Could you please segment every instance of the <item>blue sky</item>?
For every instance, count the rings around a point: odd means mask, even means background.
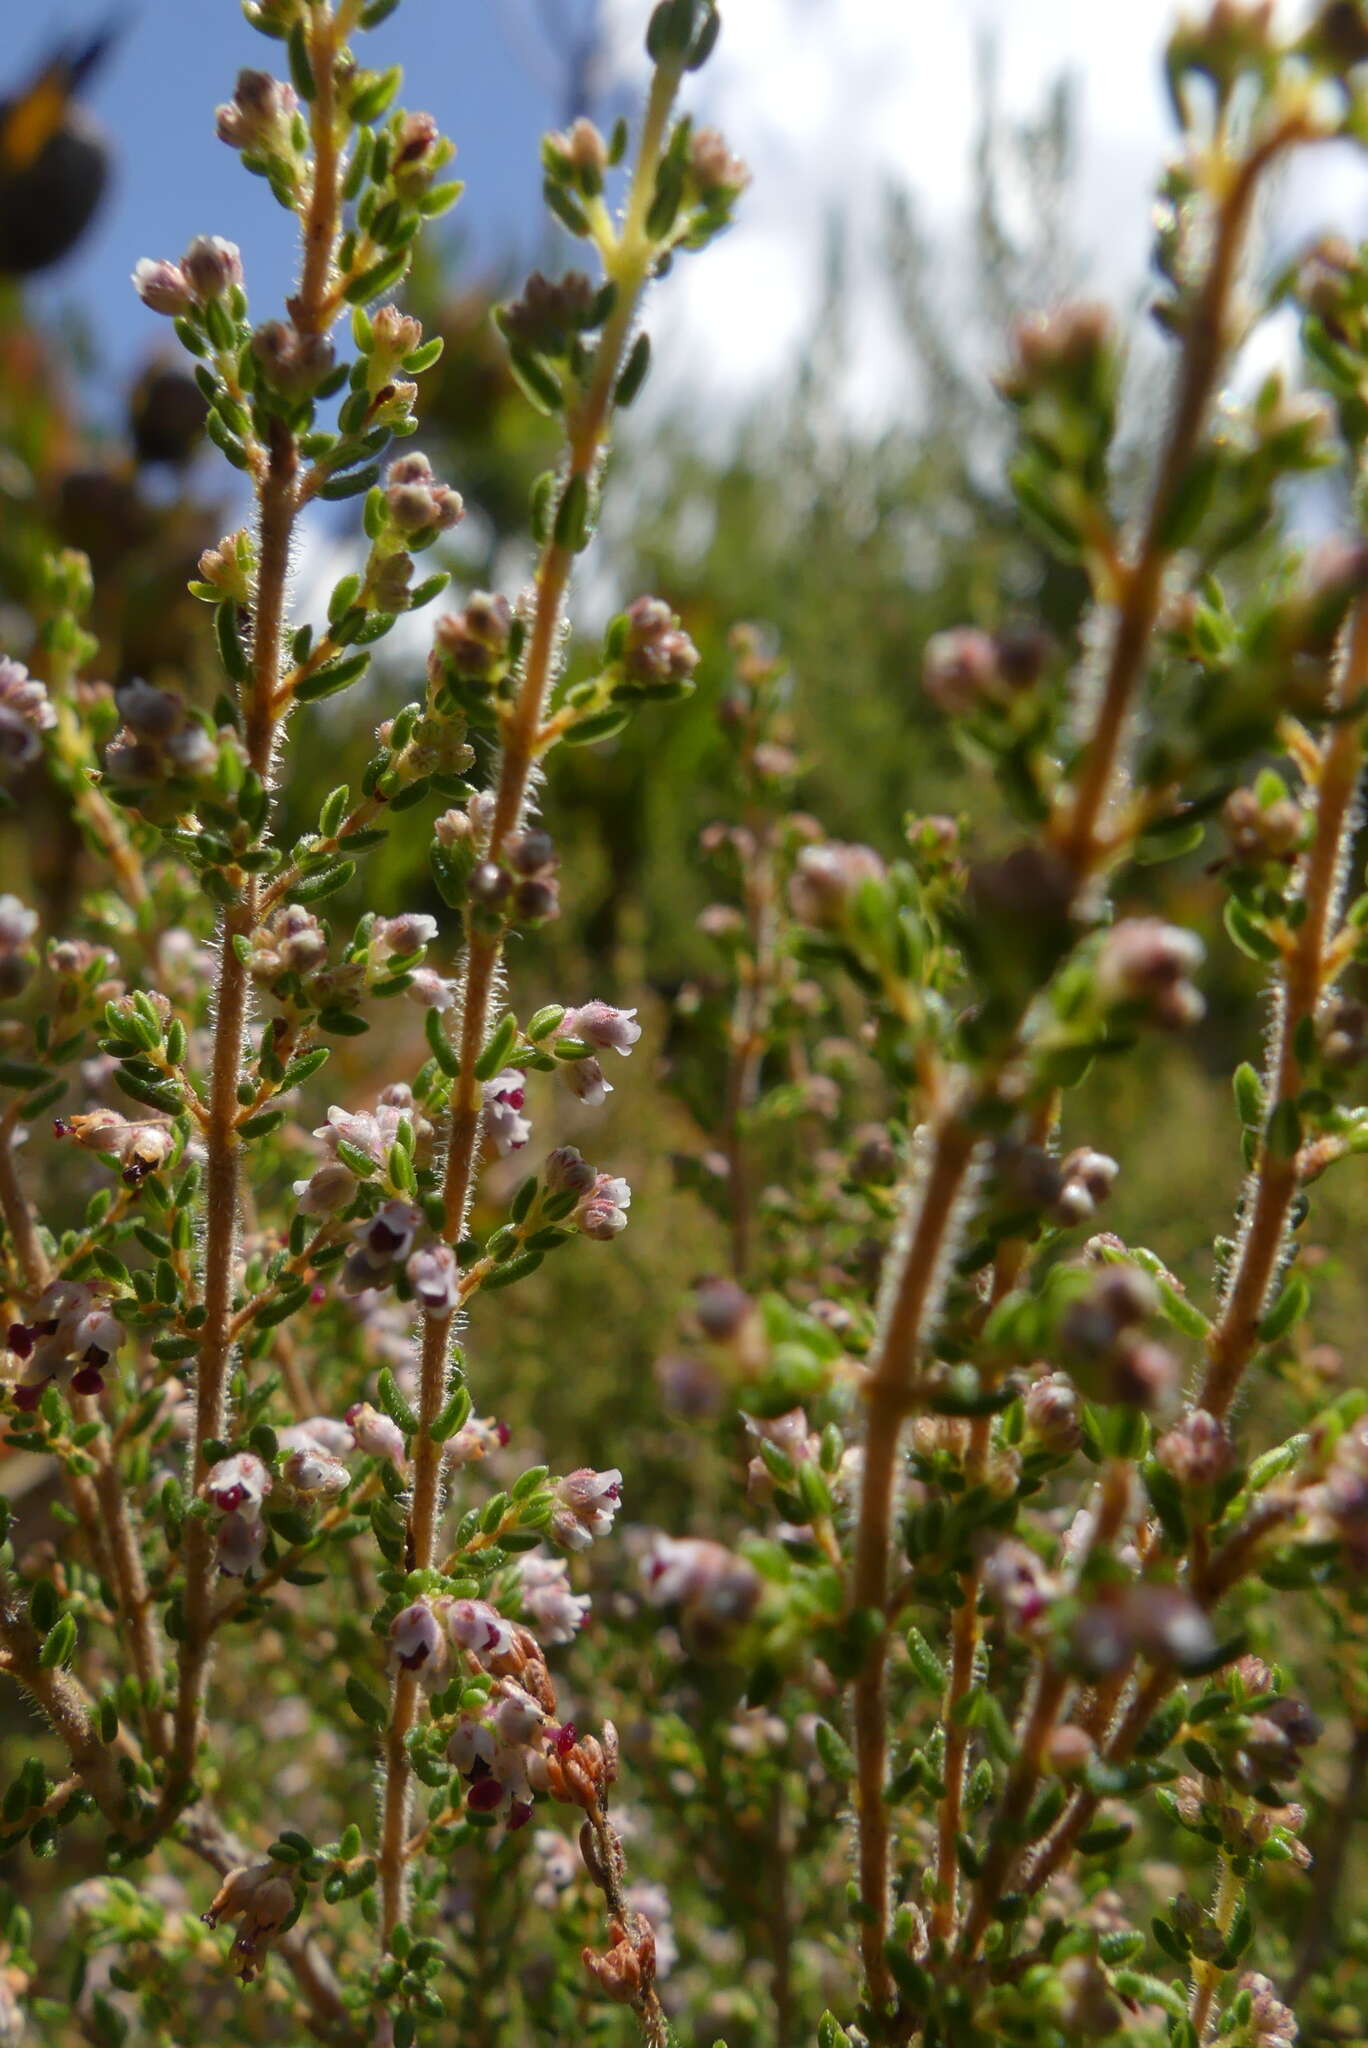
[[[128,275],[141,255],[177,256],[197,232],[220,233],[242,244],[253,306],[260,318],[273,316],[292,281],[295,225],[214,133],[213,114],[244,65],[281,71],[282,47],[251,30],[233,0],[128,0],[128,25],[86,98],[118,146],[116,177],[97,225],[77,253],[33,294],[43,308],[78,307],[115,372],[165,337],[165,326],[137,304]],[[396,15],[359,43],[368,62],[405,64],[404,104],[430,110],[459,144],[455,171],[467,181],[467,194],[449,221],[463,230],[475,255],[533,247],[540,228],[538,137],[559,119],[554,66],[539,40],[532,0],[406,0]],[[6,65],[20,78],[56,33],[101,21],[106,11],[86,0],[57,0],[50,6],[23,10],[27,31],[7,42]]]

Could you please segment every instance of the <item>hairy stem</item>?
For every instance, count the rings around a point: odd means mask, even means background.
[[[192,1492],[197,1494],[207,1474],[204,1443],[225,1437],[228,1419],[227,1390],[233,1346],[232,1314],[234,1258],[239,1230],[240,1176],[237,1097],[247,1016],[247,973],[232,940],[251,931],[255,916],[255,881],[247,877],[240,902],[225,913],[221,940],[206,1146],[206,1215],[203,1292],[203,1334],[196,1367]],[[260,495],[258,574],[253,607],[252,664],[243,713],[249,766],[268,781],[276,725],[269,704],[280,668],[297,462],[294,440],[279,423],[272,433],[269,463]],[[165,1799],[169,1812],[182,1797],[193,1776],[211,1640],[215,1540],[210,1523],[193,1516],[185,1524],[185,1588],[178,1690]]]
[[[681,74],[674,66],[661,66],[653,78],[622,234],[612,250],[611,270],[619,295],[602,333],[590,386],[568,417],[568,449],[561,489],[575,476],[591,481],[605,448],[615,387],[655,253],[644,224]],[[562,616],[575,554],[552,538],[544,547],[536,569],[532,623],[516,695],[501,721],[501,748],[488,855],[494,861],[527,813],[547,694],[555,677]],[[458,1071],[452,1085],[450,1132],[443,1180],[444,1239],[455,1244],[464,1229],[478,1165],[483,1092],[474,1068],[486,1041],[505,939],[498,928],[471,931],[461,978]],[[441,1445],[431,1429],[446,1400],[455,1316],[425,1318],[419,1365],[418,1431],[412,1442],[413,1486],[408,1521],[407,1564],[414,1569],[434,1562],[440,1501]],[[418,1710],[416,1675],[401,1669],[395,1675],[384,1742],[384,1782],[379,1860],[382,1938],[387,1939],[406,1911],[406,1859],[413,1782],[405,1746]]]
[[[1268,1067],[1267,1098],[1270,1119],[1281,1105],[1295,1103],[1305,1083],[1297,1048],[1300,1029],[1315,1017],[1329,980],[1327,953],[1335,934],[1363,764],[1362,717],[1341,716],[1329,727],[1315,787],[1313,837],[1302,861],[1298,898],[1306,913],[1290,939],[1282,970],[1277,1032]],[[1219,1417],[1228,1411],[1259,1340],[1259,1324],[1285,1250],[1289,1212],[1300,1183],[1297,1146],[1274,1150],[1264,1137],[1246,1194],[1247,1220],[1219,1314],[1207,1340],[1207,1364],[1196,1405]],[[1354,706],[1368,684],[1368,605],[1360,600],[1351,615],[1330,709],[1342,713]]]

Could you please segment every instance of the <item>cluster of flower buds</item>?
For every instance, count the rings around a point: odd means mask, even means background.
[[[22,1365],[21,1377],[10,1389],[13,1406],[21,1412],[34,1412],[48,1383],[70,1387],[76,1394],[97,1394],[103,1389],[103,1373],[127,1335],[89,1284],[57,1279],[38,1297],[30,1321],[11,1324],[6,1337],[8,1353]]]
[[[994,634],[970,626],[939,631],[927,643],[923,654],[922,685],[927,698],[944,714],[963,717],[990,707],[1003,707],[1038,683],[1047,670],[1052,651],[1050,637],[1038,628],[1012,625]]]
[[[429,663],[429,681],[439,682],[449,675],[463,682],[493,685],[506,674],[512,657],[514,614],[507,598],[478,590],[472,594],[460,612],[443,614],[437,619]]]
[[[98,1109],[53,1120],[55,1136],[74,1141],[77,1145],[105,1157],[112,1157],[118,1164],[124,1185],[134,1188],[164,1166],[176,1148],[176,1132],[167,1122],[151,1119],[129,1119],[114,1109]]]
[[[1182,1029],[1199,1021],[1204,1012],[1203,1000],[1190,979],[1205,957],[1202,944],[1194,933],[1150,916],[1123,919],[1103,936],[1096,960],[1096,986],[1104,1004],[1132,1010],[1167,1029]]]
[[[269,179],[274,190],[289,203],[297,197],[307,152],[307,130],[300,118],[299,99],[292,86],[263,71],[245,69],[239,72],[232,100],[216,109],[216,131],[221,141],[242,154],[244,165]]]
[[[1226,1477],[1235,1465],[1235,1449],[1228,1430],[1220,1419],[1201,1409],[1193,1409],[1156,1441],[1154,1452],[1157,1461],[1185,1490],[1209,1487]]]
[[[424,548],[441,533],[452,529],[464,516],[464,503],[459,493],[436,478],[427,456],[413,450],[398,457],[390,466],[385,478],[384,503],[387,522],[409,552]]]
[[[495,318],[516,359],[569,357],[582,335],[597,326],[601,317],[598,292],[583,272],[570,271],[554,282],[537,270],[528,277],[520,297],[498,308]]]
[[[173,786],[168,800],[174,809],[179,800],[179,788],[211,776],[219,763],[220,739],[190,712],[179,694],[136,678],[115,688],[115,701],[123,723],[104,750],[104,770],[111,781],[129,792],[151,791],[164,784]]]
[[[17,996],[28,984],[37,966],[37,950],[31,943],[39,924],[38,915],[13,895],[7,893],[0,896],[0,1000]]]
[[[43,683],[30,675],[23,663],[7,656],[0,656],[0,773],[13,773],[27,767],[39,758],[42,750],[41,735],[57,726],[57,714]]]
[[[675,697],[689,688],[700,658],[695,645],[668,604],[652,596],[640,596],[628,607],[621,632],[610,629],[608,641],[610,656],[620,662],[625,681],[648,695]]]
[[[591,120],[581,117],[565,132],[548,134],[542,141],[542,162],[549,176],[563,183],[585,198],[595,198],[602,192],[605,173],[613,160],[609,145]]]
[[[333,376],[336,350],[326,336],[302,331],[287,321],[271,320],[254,329],[251,339],[251,351],[258,383],[292,405],[310,398]]]
[[[587,1946],[581,1951],[584,1966],[606,1996],[616,2003],[635,2005],[654,1983],[657,1974],[658,1962],[654,1929],[644,1913],[633,1913],[631,1928],[616,1918],[609,1919],[610,1947],[601,1953]]]
[[[1259,867],[1270,862],[1286,865],[1296,853],[1306,825],[1300,806],[1287,794],[1273,796],[1266,803],[1256,789],[1240,788],[1231,792],[1222,810],[1222,822],[1233,861],[1242,866]]]
[[[1169,1348],[1144,1334],[1144,1326],[1155,1313],[1159,1302],[1154,1284],[1139,1267],[1129,1264],[1112,1264],[1099,1273],[1087,1291],[1072,1301],[1059,1319],[1058,1338],[1070,1366],[1089,1398],[1148,1409],[1162,1406],[1176,1388],[1179,1364]]]
[[[687,165],[686,186],[694,202],[709,210],[730,205],[750,183],[750,172],[745,163],[731,152],[722,134],[716,128],[704,127],[694,131],[690,138]]]
[[[490,921],[510,918],[529,927],[544,924],[559,914],[558,856],[550,834],[533,826],[512,834],[504,843],[500,859],[470,860],[467,870],[469,897],[477,912]],[[447,826],[448,842],[453,839],[459,855],[469,849],[469,836],[456,827]],[[448,818],[462,818],[462,813],[449,813]]]
[[[208,602],[230,600],[239,607],[248,605],[251,596],[256,556],[255,539],[250,529],[244,527],[225,537],[214,546],[203,551],[198,560],[198,580],[189,586],[192,594]]]
[[[1368,1416],[1361,1416],[1345,1427],[1334,1412],[1322,1423],[1312,1443],[1321,1475],[1302,1491],[1301,1500],[1305,1509],[1304,1534],[1312,1542],[1340,1545],[1352,1569],[1358,1573],[1368,1567]]]
[[[883,884],[887,870],[877,853],[865,845],[835,842],[804,846],[798,855],[789,887],[790,904],[796,918],[818,930],[839,933],[845,928],[853,902],[867,884]]]
[[[294,1883],[278,1863],[270,1861],[237,1868],[227,1875],[202,1919],[212,1929],[224,1920],[238,1923],[231,1954],[242,1982],[251,1983],[259,1973],[272,1941],[294,1919],[297,1903]]]
[[[200,1490],[203,1497],[222,1517],[216,1532],[216,1559],[221,1573],[239,1578],[259,1564],[267,1542],[267,1528],[259,1510],[274,1486],[273,1475],[259,1456],[245,1451],[223,1459],[210,1468]]]
[[[1119,1171],[1118,1163],[1109,1156],[1088,1147],[1080,1147],[1067,1154],[1060,1163],[1061,1185],[1053,1206],[1056,1219],[1067,1226],[1090,1220],[1110,1195]]]
[[[242,286],[243,272],[238,245],[216,236],[201,236],[192,241],[180,262],[143,258],[136,265],[131,278],[140,299],[150,310],[169,316],[184,316],[220,300]]]

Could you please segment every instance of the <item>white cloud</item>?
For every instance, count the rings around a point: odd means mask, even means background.
[[[701,418],[761,392],[782,372],[821,304],[826,233],[836,223],[849,272],[845,401],[858,416],[888,418],[914,403],[898,385],[903,363],[879,282],[883,197],[891,186],[910,190],[944,263],[953,305],[956,240],[964,230],[980,98],[976,51],[986,37],[995,50],[1000,104],[1009,116],[1035,116],[1061,74],[1074,86],[1078,128],[1071,232],[1081,260],[1081,288],[1130,308],[1146,276],[1152,185],[1174,137],[1161,75],[1161,48],[1176,11],[1170,0],[1132,0],[1128,6],[1098,6],[1095,0],[971,0],[967,6],[911,0],[723,0],[723,31],[713,60],[686,88],[698,119],[719,125],[755,173],[734,229],[700,258],[682,258],[650,309],[657,346],[657,403],[677,390]],[[1368,177],[1362,159],[1337,148],[1303,160],[1288,176],[1275,211],[1275,241],[1328,221],[1355,238],[1368,226]],[[606,11],[619,77],[639,85],[644,77],[640,0],[607,0]]]

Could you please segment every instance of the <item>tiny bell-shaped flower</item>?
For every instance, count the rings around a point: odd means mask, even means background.
[[[262,1460],[252,1453],[239,1453],[215,1464],[209,1471],[201,1489],[204,1498],[225,1515],[243,1509],[255,1509],[272,1489],[272,1477]]]
[[[507,1068],[483,1084],[483,1126],[485,1134],[501,1157],[524,1147],[531,1136],[531,1123],[521,1114],[525,1100],[525,1075],[521,1069]]]
[[[392,1419],[369,1404],[364,1402],[354,1404],[346,1411],[346,1421],[350,1428],[356,1448],[364,1454],[388,1460],[399,1474],[405,1473],[407,1462],[406,1446],[403,1433]]]
[[[293,1915],[296,1903],[294,1885],[278,1863],[269,1861],[232,1870],[225,1878],[203,1919],[210,1928],[217,1927],[223,1919],[239,1923],[231,1953],[243,1983],[251,1982],[256,1976],[273,1938]]]
[[[390,1625],[391,1651],[397,1666],[418,1676],[425,1689],[430,1691],[440,1688],[450,1661],[450,1651],[448,1639],[432,1607],[424,1601],[418,1601],[400,1610]]]
[[[554,1505],[550,1527],[551,1539],[569,1551],[586,1550],[594,1540],[608,1534],[621,1502],[622,1472],[615,1468],[600,1472],[582,1468],[558,1480],[554,1492]]]
[[[411,1255],[406,1265],[406,1274],[424,1314],[434,1319],[450,1315],[458,1303],[460,1272],[454,1251],[448,1245],[439,1243],[422,1248]]]
[[[592,1187],[579,1202],[573,1213],[574,1220],[583,1235],[601,1241],[610,1241],[627,1228],[627,1211],[631,1201],[631,1190],[625,1179],[599,1173]]]
[[[625,1058],[642,1036],[641,1026],[636,1022],[637,1009],[620,1009],[598,1000],[594,1000],[567,1012],[558,1029],[558,1036],[587,1043],[597,1051],[612,1050]]]
[[[566,1559],[527,1554],[517,1560],[520,1596],[524,1615],[540,1642],[549,1647],[569,1643],[584,1624],[591,1606],[589,1595],[575,1595],[570,1587]]]

